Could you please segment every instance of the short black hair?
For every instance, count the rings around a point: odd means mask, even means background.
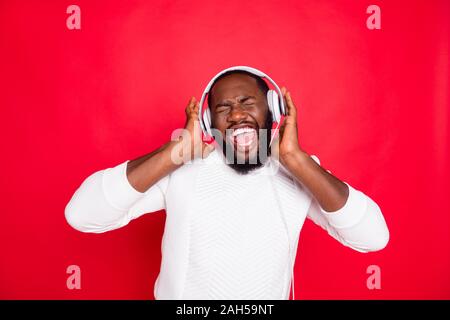
[[[257,81],[258,88],[260,89],[264,96],[265,97],[267,97],[267,93],[269,89],[269,87],[265,81],[260,77],[254,74],[244,70],[232,70],[224,73],[217,78],[213,83],[209,91],[207,99],[208,107],[211,107],[211,104],[212,90],[214,86],[217,82],[218,81],[224,77],[233,74],[242,74],[247,75],[253,78]]]

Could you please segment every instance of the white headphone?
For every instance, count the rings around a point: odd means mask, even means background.
[[[257,69],[246,66],[233,66],[221,71],[212,78],[206,87],[202,95],[199,105],[199,120],[203,133],[212,137],[210,106],[208,106],[203,113],[203,105],[207,95],[209,93],[214,82],[219,76],[229,71],[239,70],[246,71],[262,78],[265,78],[275,87],[276,91],[269,89],[267,93],[267,100],[269,109],[272,113],[273,121],[277,123],[275,134],[279,127],[281,118],[281,116],[287,115],[282,93],[279,87],[268,75]],[[290,238],[287,223],[281,206],[281,202],[272,177],[271,177],[270,181],[275,194],[276,200],[281,213],[285,229],[288,237],[289,249],[289,266],[291,273],[291,277],[290,286],[292,290],[293,299],[295,300],[295,293],[294,288],[295,284],[294,279],[294,267],[295,257],[292,257],[291,241]],[[275,135],[274,133],[271,138],[269,146],[271,144]]]
[[[267,75],[261,71],[251,67],[245,66],[234,66],[223,70],[220,72],[210,80],[203,93],[199,105],[199,120],[202,130],[205,135],[213,136],[211,129],[211,121],[210,106],[208,106],[203,113],[203,105],[207,95],[210,91],[213,84],[216,79],[223,74],[229,71],[239,70],[246,71],[262,78],[265,78],[275,87],[276,91],[269,89],[267,93],[267,99],[268,105],[273,117],[273,121],[279,124],[282,115],[286,115],[286,109],[284,103],[282,94],[280,89],[276,83]]]

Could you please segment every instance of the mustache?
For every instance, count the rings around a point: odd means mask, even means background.
[[[254,128],[258,131],[261,129],[271,129],[273,125],[273,120],[272,113],[269,111],[265,118],[265,120],[262,127],[261,128],[256,120],[252,121],[244,121],[236,123],[234,123],[228,126],[226,130],[228,129],[232,129],[234,127],[247,125]]]
[[[259,126],[257,122],[253,122],[245,121],[246,122],[241,122],[230,125],[226,130],[231,129],[235,129],[233,128],[238,127],[249,126],[247,127],[255,128],[257,131],[259,128]]]

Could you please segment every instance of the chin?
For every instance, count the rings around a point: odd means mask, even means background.
[[[226,155],[227,161],[228,166],[235,170],[238,173],[244,175],[250,172],[255,169],[262,167],[266,160],[267,160],[268,156],[261,158],[259,152],[260,148],[256,148],[249,150],[242,151],[237,149],[233,146],[229,144],[225,145],[224,143],[224,154]],[[226,148],[229,148],[230,152],[226,153]],[[233,148],[231,153],[231,148]],[[270,149],[269,152],[270,155]]]
[[[235,170],[238,174],[244,175],[255,169],[259,168],[264,164],[260,163],[252,164],[247,163],[241,164],[231,163],[233,164],[228,164],[228,166]]]
[[[235,149],[235,153],[236,157],[235,157],[237,165],[238,164],[257,164],[259,159],[258,158],[258,149],[254,150],[252,150],[240,151]]]

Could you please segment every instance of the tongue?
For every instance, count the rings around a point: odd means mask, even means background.
[[[237,145],[241,146],[245,146],[250,145],[252,141],[256,138],[256,132],[254,131],[250,131],[252,132],[248,132],[237,135],[235,139],[236,139],[236,141]]]

